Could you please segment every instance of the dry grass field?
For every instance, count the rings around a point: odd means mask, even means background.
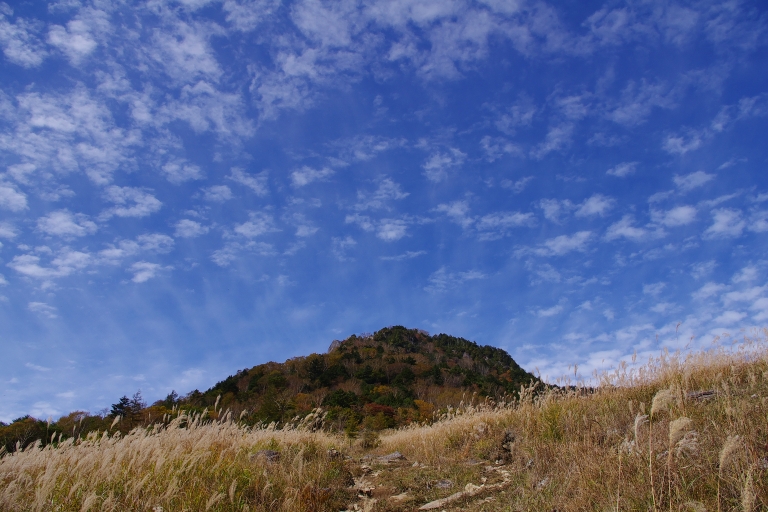
[[[362,434],[355,440],[307,427],[320,423],[312,418],[298,426],[283,429],[242,427],[225,412],[217,422],[184,415],[183,411],[161,423],[135,429],[126,435],[90,434],[86,440],[55,442],[44,448],[35,445],[0,458],[0,509],[7,511],[85,511],[90,510],[141,511],[319,511],[330,510],[603,511],[615,510],[692,511],[755,511],[768,509],[768,331],[747,334],[732,344],[719,341],[711,350],[688,354],[666,354],[632,371],[627,365],[600,377],[599,387],[570,386],[547,390],[523,389],[518,398],[500,404],[469,399],[459,409],[446,411],[431,424],[373,434]]]

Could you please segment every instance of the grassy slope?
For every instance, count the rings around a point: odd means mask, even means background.
[[[136,430],[125,437],[91,436],[89,441],[43,449],[32,448],[0,459],[0,510],[165,510],[339,510],[351,505],[361,510],[414,510],[427,503],[467,489],[471,491],[435,510],[575,510],[765,510],[768,502],[768,343],[765,332],[729,351],[715,350],[686,357],[665,356],[632,373],[620,369],[593,393],[553,391],[544,394],[524,393],[521,401],[504,405],[467,405],[431,425],[384,432],[377,448],[365,450],[359,441],[350,447],[346,439],[322,432],[247,429],[227,420],[176,428],[183,420],[155,430]],[[407,460],[386,463],[375,456],[400,451]],[[693,398],[689,392],[715,390],[711,399]],[[281,453],[273,463],[258,451],[268,449]],[[329,450],[334,447],[349,455],[345,460]]]

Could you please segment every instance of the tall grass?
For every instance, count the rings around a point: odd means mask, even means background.
[[[735,344],[690,354],[665,354],[635,369],[623,364],[613,373],[600,376],[599,387],[525,388],[514,400],[491,402],[468,397],[459,409],[447,409],[431,423],[381,433],[378,447],[368,439],[350,447],[346,438],[300,426],[278,430],[271,427],[250,428],[240,425],[225,413],[220,421],[204,422],[198,417],[178,417],[169,423],[135,430],[126,435],[102,433],[80,441],[70,440],[40,448],[38,444],[0,458],[0,510],[47,510],[75,511],[98,510],[238,510],[303,511],[342,510],[357,499],[350,473],[360,475],[360,457],[368,453],[381,454],[399,451],[408,459],[407,465],[382,466],[365,478],[379,489],[389,489],[398,499],[387,499],[386,492],[365,503],[369,510],[413,510],[427,501],[454,493],[455,489],[428,487],[431,480],[450,479],[480,485],[450,506],[468,510],[536,510],[581,511],[631,510],[754,511],[768,507],[768,331],[743,337]],[[503,468],[504,485],[489,486],[493,501],[486,500],[482,484],[490,468]],[[353,458],[345,460],[329,448],[345,449]]]
[[[710,350],[687,354],[664,354],[639,367],[620,366],[615,372],[600,376],[600,386],[593,389],[576,387],[553,389],[538,394],[525,390],[518,401],[494,407],[471,404],[432,425],[396,431],[381,437],[381,451],[398,450],[410,458],[446,468],[476,460],[501,460],[512,471],[514,491],[490,503],[482,503],[483,510],[556,510],[560,511],[607,510],[764,510],[768,502],[768,332],[763,329],[730,344],[718,343]],[[504,436],[512,432],[515,439],[510,451],[498,449]]]
[[[231,421],[202,423],[198,417],[188,418],[182,415],[166,426],[158,426],[147,429],[135,429],[125,436],[93,433],[80,443],[72,439],[41,449],[34,445],[21,452],[7,455],[0,462],[0,509],[9,511],[34,510],[38,511],[135,510],[222,510],[317,511],[342,506],[348,497],[347,487],[352,481],[341,460],[328,456],[327,450],[338,444],[336,438],[320,432],[244,428]]]

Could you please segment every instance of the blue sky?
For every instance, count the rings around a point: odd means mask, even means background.
[[[95,412],[139,388],[149,400],[208,386],[244,367],[325,350],[332,340],[397,324],[456,335],[506,349],[521,365],[552,380],[573,370],[585,377],[637,354],[642,360],[664,348],[706,347],[716,335],[765,326],[768,319],[768,182],[766,175],[768,120],[768,14],[762,2],[583,2],[407,0],[372,2],[343,1],[211,0],[121,2],[64,0],[0,5],[0,340],[0,421],[29,413],[41,418],[83,408]]]

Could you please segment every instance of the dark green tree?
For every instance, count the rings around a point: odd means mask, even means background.
[[[130,413],[130,408],[131,400],[125,395],[119,399],[119,400],[116,404],[112,404],[111,409],[110,416],[112,417],[121,416],[125,418],[126,415]]]

